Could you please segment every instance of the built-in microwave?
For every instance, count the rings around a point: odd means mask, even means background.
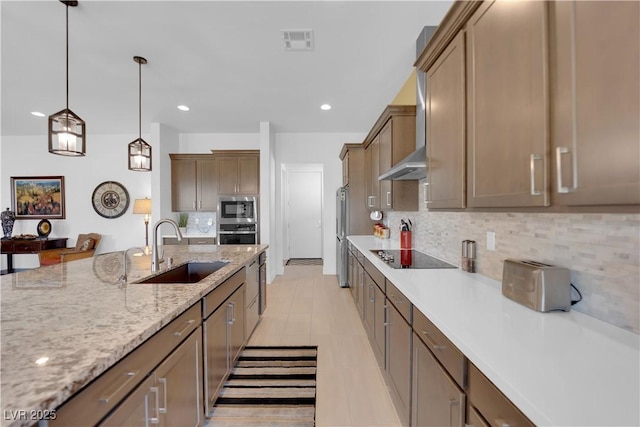
[[[258,196],[220,196],[218,204],[218,223],[258,223]]]

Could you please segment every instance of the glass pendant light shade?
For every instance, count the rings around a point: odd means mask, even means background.
[[[86,152],[85,139],[85,122],[69,109],[65,109],[55,114],[49,116],[49,134],[48,149],[50,153],[68,156],[84,156]]]
[[[69,156],[84,156],[86,152],[86,135],[85,122],[68,108],[69,104],[69,51],[68,8],[77,6],[78,2],[74,0],[60,0],[66,7],[66,108],[63,110],[50,116],[48,122],[48,151],[53,154]]]
[[[152,165],[151,152],[152,154],[151,146],[141,138],[139,138],[128,144],[128,155],[129,161],[128,166],[129,170],[138,171],[151,171]]]
[[[142,139],[141,134],[141,65],[147,63],[146,59],[138,56],[134,56],[134,62],[139,63],[139,138],[128,144],[128,166],[129,170],[147,172],[152,170],[152,147]]]

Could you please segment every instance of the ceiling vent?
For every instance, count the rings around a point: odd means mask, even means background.
[[[309,51],[313,50],[313,30],[309,29],[305,29],[301,30],[281,30],[284,48],[285,51]]]

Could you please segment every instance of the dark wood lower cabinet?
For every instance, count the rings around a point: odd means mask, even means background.
[[[391,396],[399,416],[402,425],[409,425],[410,417],[411,385],[411,377],[412,373],[411,364],[412,331],[411,327],[405,320],[400,313],[391,303],[388,298],[386,302],[387,308],[387,335],[386,358],[386,368],[391,388]]]
[[[414,332],[413,337],[413,404],[411,425],[415,427],[436,427],[453,426],[462,427],[465,423],[465,394],[439,363],[424,343],[420,339]]]
[[[202,347],[201,330],[199,327],[127,398],[99,425],[103,427],[133,427],[149,425],[166,426],[200,426],[203,421],[202,401],[200,397],[202,380],[201,361]]]

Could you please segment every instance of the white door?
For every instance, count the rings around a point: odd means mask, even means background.
[[[318,171],[287,171],[288,206],[287,213],[288,222],[289,258],[322,258],[322,173]]]

